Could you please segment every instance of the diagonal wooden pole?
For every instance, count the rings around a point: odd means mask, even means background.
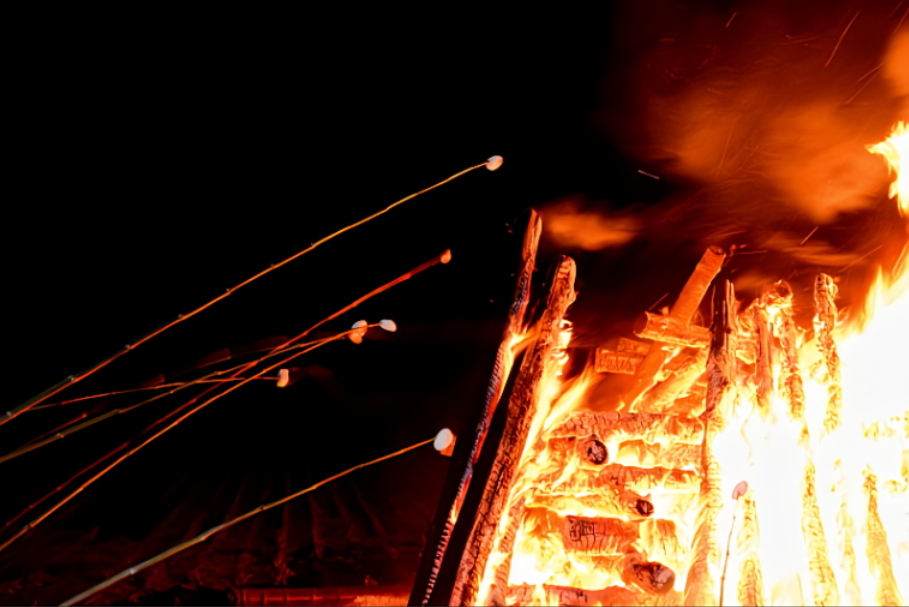
[[[175,319],[128,345],[116,353],[77,375],[72,375],[17,407],[0,416],[0,426],[8,422],[37,405],[58,394],[67,388],[85,379],[127,353],[171,328],[198,314],[256,280],[310,252],[325,243],[388,212],[398,206],[418,196],[441,186],[465,174],[485,166],[490,170],[495,170],[501,163],[501,158],[493,157],[489,161],[469,167],[431,186],[397,201],[384,209],[337,231],[319,240],[307,248],[245,280],[222,294],[185,315],[180,315]],[[494,159],[498,159],[494,165]]]
[[[535,268],[536,253],[542,228],[541,220],[537,211],[531,211],[522,246],[520,271],[516,283],[514,296],[487,390],[479,421],[469,443],[469,449],[465,452],[463,448],[456,450],[437,514],[429,533],[421,562],[409,601],[410,605],[427,605],[437,581],[447,549],[465,497],[470,485],[474,469],[483,447],[491,422],[514,363],[515,354],[514,350],[515,342],[524,331],[527,323],[525,317],[529,299],[532,276]]]

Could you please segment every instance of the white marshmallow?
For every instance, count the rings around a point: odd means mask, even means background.
[[[433,444],[435,449],[440,452],[451,446],[454,441],[454,435],[449,429],[445,428],[438,433]]]
[[[503,158],[499,155],[495,155],[488,158],[486,164],[486,168],[490,171],[494,171],[501,167],[503,163]]]

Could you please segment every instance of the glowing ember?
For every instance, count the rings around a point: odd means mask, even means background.
[[[821,274],[814,285],[814,325],[803,329],[794,322],[794,300],[799,298],[784,281],[767,287],[762,296],[741,310],[730,283],[713,329],[713,340],[657,341],[649,347],[663,361],[660,370],[641,388],[641,361],[632,369],[613,369],[618,354],[604,350],[577,378],[562,377],[570,331],[563,329],[556,352],[543,374],[539,403],[479,587],[478,604],[673,605],[774,605],[905,604],[909,593],[909,295],[905,252],[895,270],[878,278],[861,321],[844,322],[837,308],[836,279]],[[635,372],[638,380],[620,412],[600,412],[585,408],[587,393],[601,372]],[[884,156],[897,175],[892,191],[904,216],[909,216],[909,131],[901,122],[889,140],[868,149]],[[692,335],[707,330],[685,325]]]

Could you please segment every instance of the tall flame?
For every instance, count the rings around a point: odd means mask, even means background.
[[[890,170],[896,171],[897,177],[890,186],[890,198],[897,198],[900,211],[903,216],[909,216],[909,167],[900,165],[909,163],[909,125],[900,121],[891,136],[883,142],[868,147],[872,153],[880,154],[886,158]]]

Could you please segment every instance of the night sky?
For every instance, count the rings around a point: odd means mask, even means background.
[[[337,342],[298,359],[301,379],[283,392],[264,381],[217,401],[119,467],[0,556],[0,604],[58,602],[221,521],[352,465],[425,439],[447,425],[459,433],[477,412],[505,318],[527,209],[565,200],[612,219],[624,212],[640,218],[639,238],[628,246],[594,251],[548,238],[541,251],[540,270],[559,250],[575,253],[579,261],[583,345],[589,348],[664,293],[679,288],[712,232],[725,244],[756,245],[764,232],[783,233],[779,224],[760,225],[712,202],[723,192],[751,191],[737,175],[705,180],[671,160],[675,147],[640,125],[683,87],[716,64],[718,73],[747,61],[775,34],[814,39],[806,52],[824,83],[815,100],[842,93],[885,55],[888,37],[900,20],[898,2],[818,3],[814,8],[759,8],[759,2],[613,2],[584,9],[510,10],[475,3],[430,10],[348,7],[268,11],[36,15],[17,49],[17,138],[6,232],[6,410],[328,234],[496,153],[506,158],[498,173],[479,170],[406,204],[263,278],[121,359],[64,395],[77,396],[133,387],[159,374],[171,375],[216,351],[297,333],[365,293],[450,248],[454,260],[423,273],[324,327],[341,332],[357,320],[395,319],[397,334],[370,333],[363,345]],[[357,585],[368,576],[383,584],[410,583],[449,461],[426,448],[348,479],[231,535],[236,546],[190,550],[180,569],[131,582],[110,601],[172,601],[180,583],[190,602],[202,602],[202,586],[223,602],[225,585],[277,585],[281,568],[289,586]],[[177,394],[1,465],[3,522],[64,479],[187,400]],[[838,219],[790,210],[773,215],[800,237],[819,224],[845,264],[866,251],[840,233],[848,224],[870,231],[890,217],[874,203],[847,208],[875,213]],[[4,453],[85,411],[95,414],[140,400],[129,396],[26,413],[0,429]],[[876,140],[899,115],[899,98],[881,77],[870,86],[875,100],[854,110],[869,118],[855,135]],[[828,74],[819,69],[854,11],[856,48],[845,39]],[[885,200],[884,172],[878,166],[867,198]],[[221,558],[245,550],[258,555],[259,565]],[[736,220],[752,231],[735,241],[727,233]],[[802,266],[794,262],[783,271],[795,281]],[[811,267],[834,262],[792,258]],[[783,63],[754,70],[797,70]],[[724,27],[735,14],[743,30]],[[215,573],[198,574],[203,560]]]

